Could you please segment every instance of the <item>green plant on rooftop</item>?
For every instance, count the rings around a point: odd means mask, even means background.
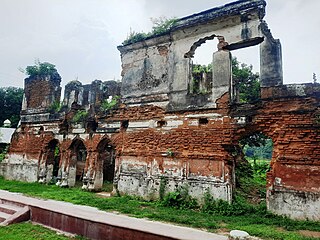
[[[48,62],[40,62],[40,60],[36,60],[35,63],[35,65],[27,66],[25,70],[24,69],[20,69],[20,71],[24,73],[30,77],[43,76],[52,76],[57,74],[57,70],[54,65]]]
[[[151,31],[147,33],[143,32],[139,32],[131,31],[130,32],[127,38],[127,39],[122,42],[122,45],[127,45],[141,41],[152,36],[160,35],[170,31],[177,21],[179,19],[175,18],[167,18],[163,16],[162,17],[156,18],[151,18],[151,22],[153,23],[152,29]]]

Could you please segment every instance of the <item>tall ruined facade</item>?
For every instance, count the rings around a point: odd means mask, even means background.
[[[216,198],[231,201],[235,186],[235,170],[240,140],[248,135],[260,132],[272,139],[274,146],[270,170],[267,175],[267,203],[270,211],[299,219],[320,220],[320,84],[297,84],[283,85],[281,47],[279,40],[273,38],[264,19],[266,2],[262,0],[243,0],[179,19],[168,32],[131,44],[118,47],[122,62],[122,83],[95,81],[88,86],[75,81],[66,85],[62,108],[52,112],[52,104],[60,98],[60,76],[25,80],[25,98],[21,115],[21,122],[12,139],[8,157],[2,162],[0,170],[7,179],[48,182],[56,176],[61,186],[75,186],[77,182],[87,189],[101,189],[103,181],[114,181],[114,191],[151,198],[158,198],[160,187],[163,183],[167,192],[187,184],[190,195],[199,199],[208,191]],[[260,44],[260,62],[261,98],[251,104],[239,104],[236,87],[231,71],[231,54],[233,50]],[[218,49],[212,51],[212,73],[205,77],[199,91],[194,91],[192,72],[192,58],[200,45],[214,39],[219,39]],[[121,95],[121,99],[115,108],[105,106],[107,100]]]

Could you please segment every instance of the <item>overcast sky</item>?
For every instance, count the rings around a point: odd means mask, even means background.
[[[231,0],[101,0],[0,0],[0,87],[7,86],[14,86],[23,87],[23,81],[25,77],[18,69],[34,64],[35,59],[55,64],[63,80],[62,85],[76,79],[84,83],[89,83],[96,79],[106,80],[121,79],[120,74],[121,69],[120,55],[116,47],[126,38],[130,30],[148,32],[151,28],[152,24],[149,18],[162,16],[173,17],[182,17],[231,2]],[[285,83],[292,83],[311,82],[313,73],[317,74],[320,81],[320,13],[320,0],[267,0],[267,14],[265,18],[275,38],[280,38],[282,45]],[[255,71],[259,71],[259,48],[253,48],[234,52],[240,61],[254,65]],[[211,56],[212,52],[205,50],[204,55]]]

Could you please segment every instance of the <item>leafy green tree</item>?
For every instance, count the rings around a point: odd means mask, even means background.
[[[3,87],[5,88],[0,88],[0,125],[2,126],[4,120],[8,119],[11,121],[12,127],[16,127],[18,123],[20,118],[20,114],[23,96],[23,92],[24,92],[22,88],[10,87]]]
[[[260,89],[259,74],[257,73],[253,73],[252,69],[253,69],[252,65],[247,65],[243,63],[240,63],[235,56],[232,60],[232,67],[233,81],[235,82],[235,86],[238,91],[238,100],[243,103],[257,101],[260,97]]]

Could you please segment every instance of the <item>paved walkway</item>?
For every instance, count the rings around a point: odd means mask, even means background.
[[[166,238],[192,240],[227,240],[227,237],[194,229],[190,228],[172,225],[143,219],[139,219],[118,214],[105,212],[92,207],[77,205],[65,202],[50,200],[44,200],[23,196],[22,194],[9,192],[0,190],[0,199],[4,199],[6,200],[25,204],[29,206],[39,208],[48,211],[94,222],[98,224],[104,224],[127,229],[136,230],[142,232],[151,233]]]

